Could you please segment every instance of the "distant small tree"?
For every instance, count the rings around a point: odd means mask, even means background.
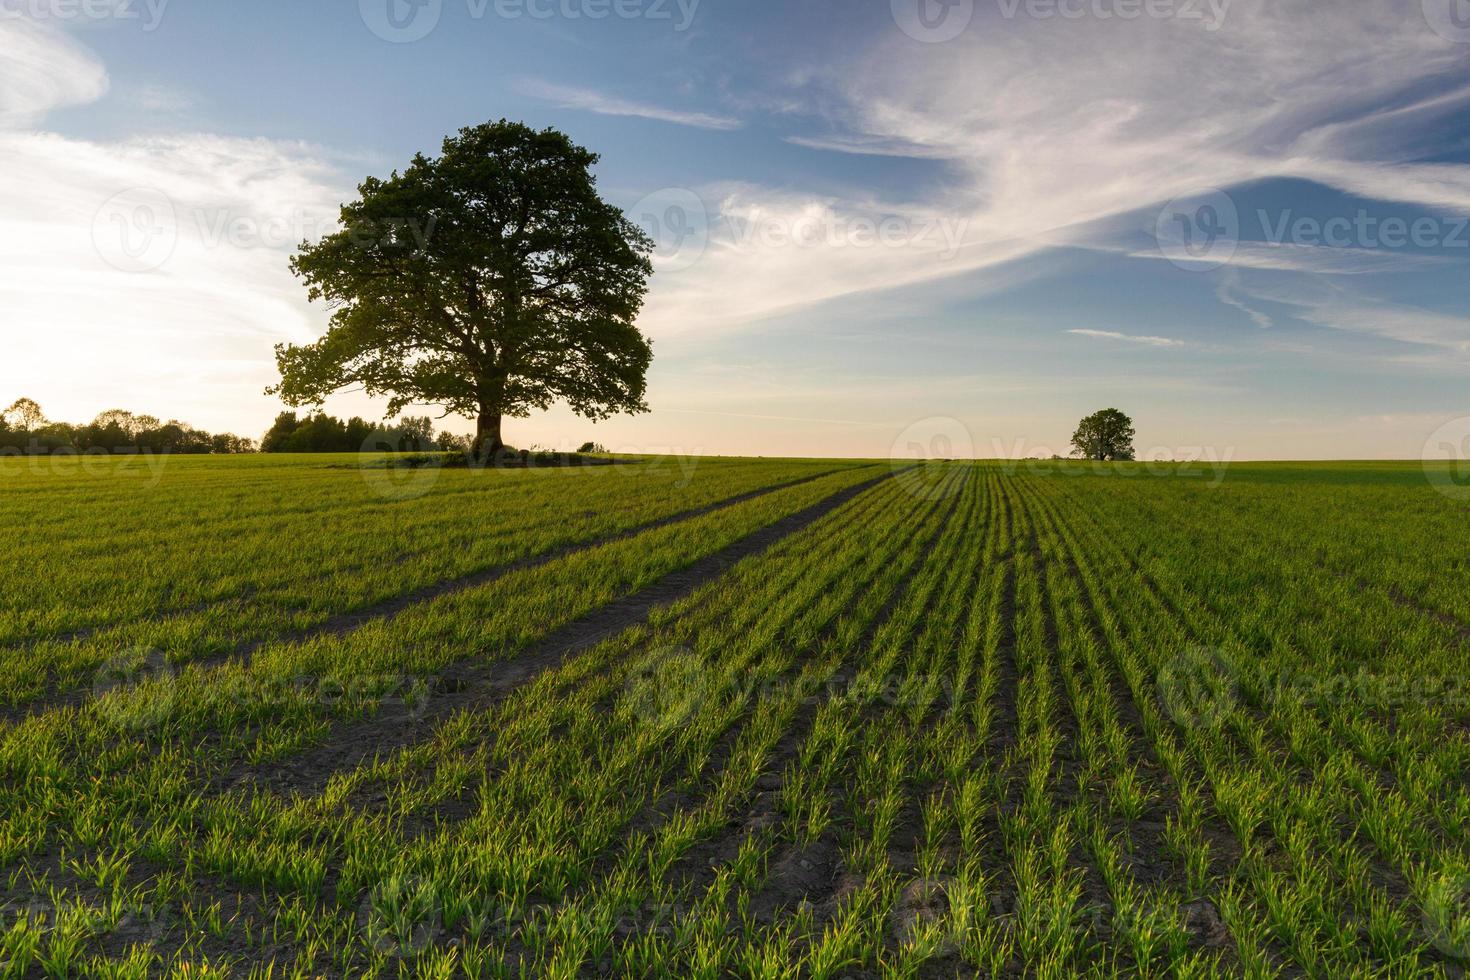
[[[579,453],[591,453],[604,454],[608,452],[605,446],[595,441],[589,441],[581,445],[578,450]]]
[[[397,424],[397,428],[402,437],[401,441],[405,449],[424,450],[433,447],[434,432],[432,419],[426,416],[422,417],[405,416],[401,418]]]
[[[217,454],[230,454],[251,453],[255,451],[255,445],[252,439],[237,436],[231,433],[222,433],[211,436],[210,445],[210,452]]]
[[[1073,455],[1098,461],[1124,461],[1134,459],[1133,440],[1135,436],[1135,430],[1132,420],[1125,414],[1113,407],[1095,413],[1082,419],[1072,438]]]
[[[471,452],[471,438],[446,431],[440,431],[435,439],[435,444],[440,451],[467,453]]]
[[[345,430],[346,434],[341,446],[333,447],[330,451],[366,452],[373,451],[388,451],[390,447],[386,444],[388,439],[381,430],[381,426],[377,426],[358,416],[353,416],[347,420]]]
[[[3,416],[9,427],[22,432],[36,432],[46,425],[46,419],[39,405],[33,399],[22,397],[13,402],[5,411]]]

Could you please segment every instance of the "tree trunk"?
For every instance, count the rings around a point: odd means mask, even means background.
[[[501,429],[502,415],[483,409],[478,417],[475,450],[475,458],[492,460],[505,448]]]

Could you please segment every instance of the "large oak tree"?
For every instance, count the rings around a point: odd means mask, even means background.
[[[652,347],[635,326],[651,273],[652,240],[617,209],[599,198],[591,170],[599,157],[560,134],[503,120],[466,129],[444,141],[440,158],[416,156],[407,170],[360,184],[358,200],[341,207],[341,230],[300,248],[291,265],[315,299],[334,306],[330,330],[315,344],[275,348],[281,383],[269,391],[293,406],[320,404],[330,393],[350,387],[388,398],[390,417],[412,404],[435,405],[477,421],[476,451],[494,453],[503,449],[502,421],[564,400],[578,415],[595,420],[648,410],[643,397]]]

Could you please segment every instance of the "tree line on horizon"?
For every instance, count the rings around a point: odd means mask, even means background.
[[[260,442],[230,433],[213,434],[176,419],[162,421],[153,416],[115,408],[101,413],[90,423],[75,424],[50,420],[36,401],[22,396],[0,413],[0,453],[29,455],[154,453],[163,454],[322,453],[469,451],[469,439],[446,431],[436,434],[430,417],[406,417],[393,424],[374,423],[355,416],[345,421],[318,411],[302,416],[292,411],[281,412]]]
[[[18,398],[0,416],[0,452],[9,454],[40,455],[75,453],[106,454],[144,453],[211,454],[237,454],[257,451],[255,440],[231,433],[212,434],[175,419],[162,421],[153,416],[115,409],[102,412],[91,423],[75,424],[49,420],[34,399]]]

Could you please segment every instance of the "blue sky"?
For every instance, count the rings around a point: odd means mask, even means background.
[[[647,415],[592,425],[560,409],[508,424],[510,442],[554,446],[594,439],[626,450],[880,456],[941,434],[979,456],[1061,452],[1079,415],[1114,404],[1136,417],[1140,450],[1187,455],[1197,447],[1237,458],[1417,457],[1440,426],[1470,414],[1470,1],[1256,3],[1251,0],[857,0],[850,2],[671,0],[376,0],[230,5],[184,0],[0,0],[0,219],[9,255],[0,272],[0,402],[26,393],[58,419],[81,420],[115,406],[257,435],[281,407],[261,391],[274,380],[272,344],[314,340],[327,323],[286,268],[294,243],[331,229],[336,206],[365,174],[384,174],[459,127],[502,116],[561,129],[599,153],[602,192],[655,232],[661,246],[642,327],[656,341]],[[328,410],[381,414],[361,396],[343,395]]]

